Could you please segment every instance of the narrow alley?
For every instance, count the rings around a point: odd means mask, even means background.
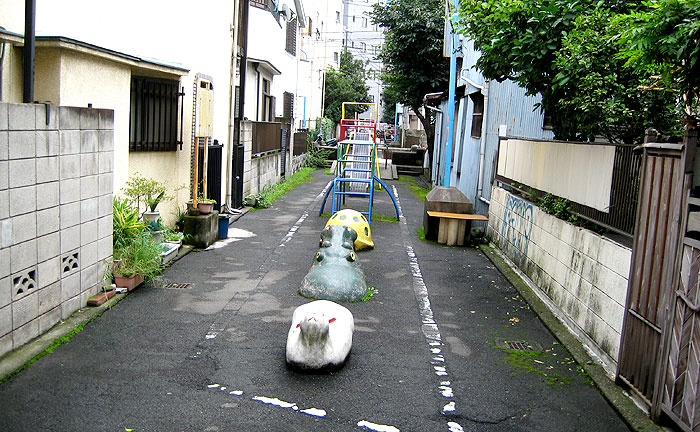
[[[399,222],[391,220],[394,209],[384,191],[378,191],[372,233],[375,249],[357,254],[368,284],[377,291],[370,301],[346,304],[356,319],[352,355],[342,370],[326,374],[302,374],[285,368],[284,348],[293,310],[308,300],[296,293],[317,251],[319,234],[328,218],[319,216],[322,194],[331,177],[316,170],[313,181],[301,185],[267,209],[250,212],[230,226],[229,238],[206,250],[189,253],[164,271],[161,280],[141,286],[64,344],[0,386],[0,427],[3,431],[50,430],[135,431],[179,430],[220,431],[334,431],[346,430],[411,431],[621,431],[629,429],[596,389],[581,365],[577,365],[507,281],[477,247],[448,247],[421,241],[416,231],[422,226],[423,204],[415,194],[415,179],[388,182],[398,199],[402,216]]]

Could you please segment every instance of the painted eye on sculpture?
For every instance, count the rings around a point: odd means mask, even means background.
[[[356,260],[356,256],[354,252],[352,252],[345,258],[350,262],[354,262]]]
[[[323,260],[323,256],[319,253],[321,252],[317,252],[316,256],[316,260],[320,262],[321,261]]]

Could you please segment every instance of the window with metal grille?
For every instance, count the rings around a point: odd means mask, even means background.
[[[285,50],[291,54],[295,56],[296,54],[296,37],[297,19],[295,18],[287,22],[286,27],[286,45]]]
[[[283,117],[290,120],[293,116],[294,104],[294,94],[289,92],[283,92]]]
[[[484,105],[484,99],[483,95],[479,91],[474,93],[470,94],[470,98],[473,104],[473,110],[471,132],[471,136],[475,138],[480,138],[482,134],[483,113]]]
[[[178,115],[183,115],[179,109],[179,97],[184,93],[179,93],[179,81],[144,77],[132,76],[131,85],[129,128],[129,151],[176,151],[178,145],[182,146],[182,140],[178,133]]]

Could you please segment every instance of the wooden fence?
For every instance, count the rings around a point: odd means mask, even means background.
[[[697,156],[697,129],[693,125],[688,128],[682,145],[665,144],[645,145],[644,174],[641,186],[627,303],[618,368],[618,382],[625,383],[648,404],[653,419],[660,422],[665,415],[685,431],[700,432],[700,288],[697,283],[700,270],[700,192],[692,183],[700,174],[694,171],[694,161]]]
[[[251,122],[252,126],[252,153],[255,154],[263,153],[269,151],[281,149],[281,123],[277,122]]]

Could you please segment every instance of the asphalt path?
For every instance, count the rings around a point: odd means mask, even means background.
[[[345,367],[335,373],[307,374],[287,370],[284,359],[285,344],[293,310],[308,301],[296,293],[314,258],[326,218],[318,216],[323,191],[331,177],[317,170],[314,180],[298,187],[266,209],[248,213],[230,226],[229,238],[210,250],[191,252],[166,270],[161,281],[141,286],[67,342],[0,387],[0,431],[318,431],[618,431],[629,430],[586,377],[584,365],[576,365],[511,286],[476,247],[447,247],[420,241],[417,232],[422,223],[423,204],[402,181],[388,182],[398,198],[402,214],[400,222],[375,219],[371,227],[376,249],[357,254],[368,283],[378,291],[371,301],[345,304],[354,314],[355,326],[352,353]],[[385,191],[376,191],[375,215],[394,216],[394,209]],[[539,352],[518,351],[513,342],[523,342]],[[190,286],[165,289],[167,281]],[[350,202],[351,207],[361,208],[363,201]]]

